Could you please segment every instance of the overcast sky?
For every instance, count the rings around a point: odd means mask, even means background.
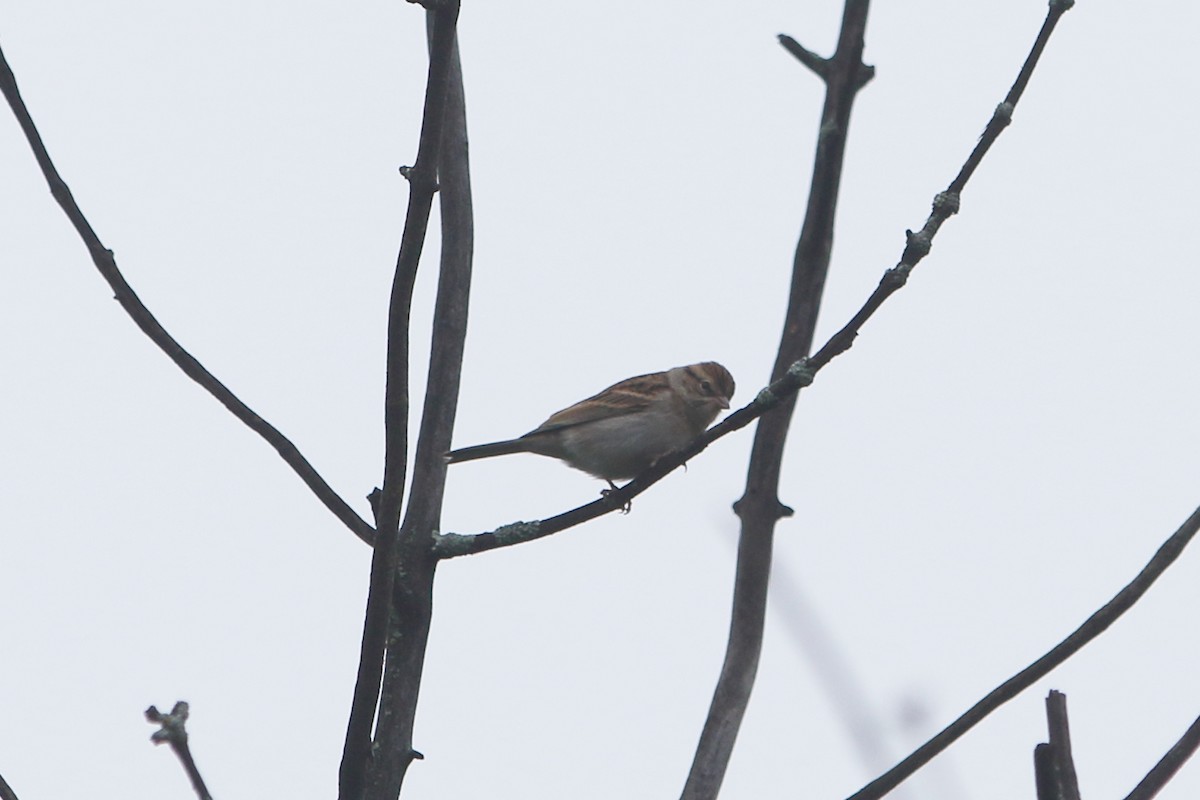
[[[1130,579],[1200,502],[1200,273],[1197,268],[1196,4],[1081,1],[1063,20],[1017,113],[910,282],[802,397],[787,448],[780,498],[798,512],[778,526],[776,582],[760,674],[722,798],[841,798],[872,778],[796,629],[816,619],[849,667],[844,670],[896,760],[1071,631]],[[125,317],[50,195],[10,114],[0,121],[0,373],[5,377],[0,435],[0,772],[22,798],[188,798],[191,790],[172,754],[149,744],[143,708],[189,700],[193,750],[216,797],[333,797],[358,652],[370,551],[326,511],[268,447],[176,369]],[[423,12],[411,3],[0,1],[0,40],[53,158],[125,275],[171,333],[258,412],[282,429],[360,514],[381,474],[385,308],[407,190],[396,169],[414,158],[425,67]],[[840,2],[465,3],[460,22],[477,216],[476,273],[456,446],[520,435],[560,408],[627,376],[711,358],[732,370],[742,405],[766,382],[780,331],[824,88],[774,41],[784,31],[823,55],[833,49]],[[427,756],[411,768],[405,797],[672,798],[682,787],[724,652],[740,497],[752,428],[719,442],[636,501],[633,509],[528,545],[442,564],[414,744]],[[878,70],[855,107],[819,342],[854,313],[955,173],[1014,77],[1045,15],[1045,0],[921,0],[873,8],[864,58]],[[1090,798],[1122,797],[1200,714],[1200,552],[1187,552],[1141,603],[1093,645],[991,717],[909,784],[931,798],[1033,797],[1032,747],[1045,739],[1044,694],[1067,692],[1081,790]],[[466,534],[556,513],[593,499],[602,484],[551,460],[522,455],[452,467],[443,527]],[[429,248],[413,321],[427,337],[435,247]],[[1161,798],[1200,797],[1200,765],[1189,764]]]

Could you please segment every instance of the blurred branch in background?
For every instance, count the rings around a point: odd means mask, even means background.
[[[764,416],[756,431],[745,494],[734,506],[742,522],[728,647],[721,674],[682,797],[686,800],[711,800],[717,796],[752,689],[760,656],[775,523],[792,512],[778,500],[777,491],[784,444],[795,398],[785,401],[780,412]],[[791,297],[773,377],[777,379],[810,350],[832,245],[833,225],[849,116],[854,96],[869,74],[861,59],[868,0],[847,0],[837,50],[824,69],[815,70],[828,84],[808,207],[795,258]],[[807,362],[814,372],[851,346],[860,327],[888,297],[903,285],[912,269],[928,252],[940,225],[958,210],[961,192],[988,150],[1008,123],[1059,18],[1071,5],[1070,0],[1053,0],[1038,36],[1014,84],[949,189],[934,200],[933,211],[919,233],[909,232],[900,264],[888,272],[862,310]]]
[[[868,693],[858,680],[852,662],[845,657],[834,636],[804,595],[797,582],[779,561],[772,565],[771,607],[812,667],[820,687],[827,696],[831,707],[843,725],[868,775],[878,773],[895,759],[886,741],[887,722],[872,709]],[[893,796],[893,800],[907,800],[908,794],[901,787]]]
[[[733,507],[741,521],[729,636],[724,662],[683,792],[683,800],[711,800],[718,795],[753,686],[760,657],[775,523],[793,512],[777,498],[783,451],[796,399],[794,393],[780,403],[777,411],[761,418],[754,437],[745,492]],[[837,48],[830,59],[819,59],[790,37],[781,37],[781,43],[825,82],[826,90],[806,212],[794,258],[792,281],[783,332],[772,372],[772,381],[783,379],[791,367],[810,353],[832,251],[834,225],[851,112],[855,97],[873,72],[861,61],[870,0],[846,0]]]

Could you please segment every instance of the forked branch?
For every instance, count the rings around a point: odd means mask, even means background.
[[[433,27],[422,125],[416,161],[407,174],[410,192],[389,307],[384,415],[385,431],[385,457],[383,483],[376,516],[378,537],[372,556],[370,579],[357,677],[339,773],[339,800],[359,800],[365,794],[371,769],[371,743],[380,689],[399,550],[399,523],[408,454],[407,420],[409,408],[408,377],[412,295],[436,186],[450,70],[459,6],[458,2],[442,2],[433,12]],[[415,558],[430,550],[429,540],[423,540],[409,555]],[[418,567],[432,582],[432,566],[420,567],[415,563],[406,566]]]
[[[864,325],[891,295],[903,287],[912,271],[931,249],[933,240],[942,224],[958,210],[961,193],[984,156],[1010,121],[1014,108],[1029,80],[1057,20],[1072,5],[1064,0],[1055,0],[1034,45],[1008,95],[996,110],[972,152],[947,190],[935,196],[930,214],[920,230],[906,232],[906,243],[899,262],[884,273],[877,287],[851,319],[812,356],[783,362],[783,373],[757,394],[753,401],[725,418],[683,449],[667,456],[626,485],[600,499],[543,520],[514,522],[489,531],[473,534],[444,533],[435,535],[434,551],[438,558],[452,558],[532,541],[559,532],[620,509],[651,486],[704,450],[714,441],[745,426],[779,406],[793,403],[795,395],[812,381],[817,373],[836,357],[850,348]],[[786,508],[780,505],[777,511],[786,516]]]
[[[414,461],[413,478],[400,535],[400,562],[403,566],[394,593],[379,711],[373,746],[373,762],[367,800],[394,800],[413,759],[421,757],[413,747],[413,731],[432,613],[432,585],[436,564],[428,531],[438,528],[443,501],[447,466],[441,455],[449,448],[462,372],[474,241],[465,104],[457,41],[452,49],[441,155],[438,172],[441,243],[441,256],[424,405]]]
[[[186,725],[189,714],[189,706],[187,702],[177,701],[169,713],[164,714],[152,705],[145,712],[146,721],[160,725],[160,729],[150,736],[155,744],[167,743],[179,759],[185,770],[196,794],[200,800],[213,800],[201,776],[190,750]]]

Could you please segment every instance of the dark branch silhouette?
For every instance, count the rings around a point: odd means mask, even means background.
[[[167,743],[181,762],[198,797],[202,800],[213,800],[201,776],[190,751],[188,736],[185,725],[189,715],[189,704],[183,701],[177,701],[169,714],[164,714],[152,705],[145,712],[146,719],[161,726],[159,730],[152,734],[151,739],[155,744]]]
[[[1049,736],[1049,741],[1037,745],[1034,752],[1036,786],[1038,800],[1080,800],[1079,788],[1072,754],[1065,694],[1051,689],[1046,701]]]
[[[88,249],[94,264],[113,290],[115,298],[138,326],[181,370],[211,394],[239,419],[269,443],[330,511],[364,542],[372,544],[375,538],[374,529],[353,510],[324,480],[287,437],[247,406],[172,337],[145,306],[118,269],[113,252],[104,246],[76,203],[71,192],[53,164],[20,94],[11,68],[0,49],[0,87],[21,126],[52,193]]]
[[[793,511],[777,498],[784,447],[794,410],[797,390],[780,396],[778,410],[761,418],[755,433],[743,496],[733,505],[741,524],[727,646],[721,670],[681,797],[685,800],[715,800],[719,792],[754,684],[761,652],[775,525]],[[808,381],[815,372],[804,359],[810,354],[832,252],[837,204],[853,103],[871,70],[862,61],[869,0],[846,0],[838,42],[833,57],[816,63],[791,37],[780,37],[780,43],[825,81],[826,89],[807,207],[794,257],[788,308],[772,373],[774,383],[790,375],[800,363]]]
[[[0,778],[0,800],[18,800],[18,797],[1,775]]]
[[[777,39],[785,49],[823,80],[827,80],[831,59],[826,59],[807,49],[792,37],[785,34],[780,34]]]
[[[906,231],[906,244],[898,264],[884,273],[879,284],[856,314],[813,355],[803,358],[804,347],[785,354],[782,347],[771,382],[751,403],[734,412],[683,449],[660,459],[655,465],[629,483],[595,501],[542,520],[513,522],[490,531],[473,534],[444,533],[436,536],[434,551],[438,558],[451,558],[533,541],[618,510],[654,484],[704,450],[712,442],[747,425],[781,405],[789,409],[787,417],[799,391],[811,383],[816,374],[832,360],[850,348],[864,325],[891,295],[904,286],[913,269],[929,253],[933,240],[943,223],[959,209],[961,192],[988,150],[1011,120],[1014,107],[1024,90],[1058,18],[1072,5],[1066,0],[1055,0],[1031,51],[1004,102],[998,106],[975,147],[951,184],[934,198],[931,213],[919,232]],[[805,300],[819,294],[821,284],[811,275],[795,304],[815,303],[808,315],[815,319],[817,299]],[[781,517],[789,515],[791,510],[779,502],[772,491],[766,503],[769,511]],[[775,448],[781,452],[787,425],[782,425]],[[866,3],[861,0],[848,0],[847,7],[861,5],[864,16]],[[806,253],[806,259],[816,261],[819,256]],[[793,314],[789,309],[788,326],[793,325]]]
[[[0,85],[26,135],[53,195],[78,231],[96,266],[129,316],[181,369],[269,442],[325,505],[362,540],[375,545],[358,676],[340,772],[340,798],[395,798],[411,761],[422,757],[413,747],[412,730],[431,618],[433,577],[439,560],[532,541],[619,509],[716,440],[759,419],[745,492],[734,506],[742,525],[727,657],[682,797],[716,798],[748,702],[758,663],[775,523],[793,512],[776,496],[782,454],[797,395],[833,359],[850,348],[866,321],[901,286],[928,251],[941,225],[958,210],[962,191],[1011,117],[1056,24],[1074,0],[1050,0],[1048,15],[1020,74],[955,179],[937,198],[922,229],[908,232],[903,254],[858,312],[814,354],[808,356],[830,259],[838,189],[852,101],[874,72],[861,61],[868,0],[846,0],[839,46],[831,58],[821,58],[785,35],[779,42],[828,85],[807,213],[795,257],[789,309],[770,384],[749,404],[623,487],[598,500],[541,521],[515,523],[478,535],[437,534],[446,472],[440,454],[448,449],[458,390],[471,266],[471,216],[461,75],[455,36],[457,0],[408,0],[425,6],[430,22],[430,63],[420,144],[414,166],[403,169],[411,189],[389,308],[384,475],[374,506],[378,533],[335,493],[284,435],[248,408],[169,335],[130,288],[52,164],[0,50]],[[1057,646],[998,687],[892,769],[850,797],[854,800],[881,798],[981,720],[1066,660],[1115,622],[1175,560],[1200,528],[1198,508],[1131,582]],[[408,504],[401,524],[402,501],[406,486],[409,347],[412,294],[434,194],[442,191],[443,248],[429,377]],[[1052,691],[1048,704],[1051,742],[1038,748],[1039,796],[1078,800],[1063,695]],[[153,740],[169,743],[183,763],[200,798],[209,797],[186,743],[187,704],[180,702],[169,715],[148,708],[147,718],[162,725]],[[1200,745],[1199,719],[1126,799],[1152,798]],[[16,797],[0,777],[0,800]]]
[[[433,14],[433,27],[422,125],[415,164],[406,171],[410,192],[389,307],[384,419],[385,429],[385,458],[383,484],[378,500],[376,519],[378,537],[372,556],[370,580],[357,678],[339,774],[339,800],[357,800],[365,796],[371,767],[371,735],[378,703],[400,545],[399,521],[405,483],[408,452],[407,421],[409,406],[408,384],[410,319],[413,289],[423,247],[437,181],[452,54],[459,4],[441,3]],[[415,570],[428,577],[431,592],[433,559],[420,556],[432,546],[405,547],[406,575]],[[415,560],[430,562],[423,569]],[[423,656],[424,636],[419,646]]]
[[[1178,557],[1200,528],[1200,508],[1197,508],[1176,532],[1163,544],[1139,574],[1107,603],[1092,615],[1070,635],[1040,658],[993,690],[952,723],[891,769],[852,795],[848,800],[878,800],[946,748],[992,712],[1042,678],[1101,634],[1137,602],[1161,575]]]
[[[464,95],[457,41],[452,48],[439,177],[441,256],[425,399],[415,457],[413,479],[400,537],[402,571],[395,586],[372,770],[368,795],[372,800],[390,800],[398,795],[409,764],[420,755],[413,748],[413,729],[432,611],[432,589],[435,565],[429,531],[439,528],[447,466],[442,455],[449,447],[456,411],[465,341],[474,238]]]
[[[1124,800],[1149,800],[1158,794],[1200,746],[1200,718],[1198,718],[1146,776]]]

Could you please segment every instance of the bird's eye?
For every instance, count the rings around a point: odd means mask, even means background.
[[[713,388],[710,382],[706,380],[700,380],[700,387],[701,391],[705,394],[712,394]]]

